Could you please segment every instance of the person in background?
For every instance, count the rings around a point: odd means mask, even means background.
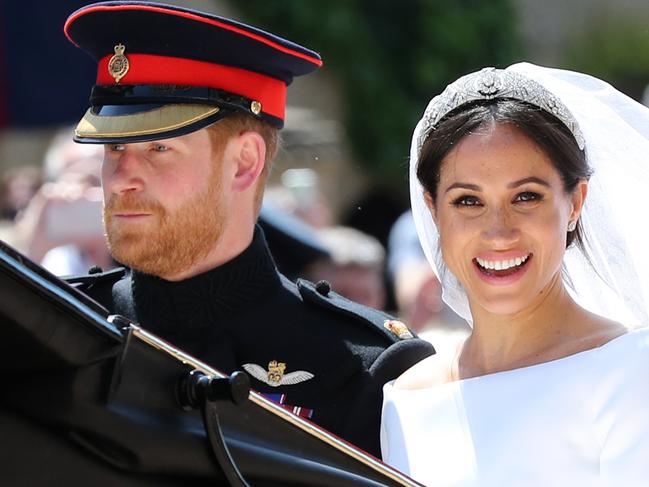
[[[384,309],[385,305],[386,293],[384,282],[384,268],[385,252],[380,242],[371,236],[349,227],[333,227],[320,229],[317,233],[318,239],[329,253],[329,257],[318,259],[305,270],[304,277],[316,281],[326,280],[333,290],[349,299],[376,309]]]
[[[322,63],[318,54],[294,43],[242,23],[193,10],[143,2],[106,2],[85,7],[70,15],[64,29],[70,41],[89,52],[98,63],[97,82],[92,91],[91,107],[75,129],[76,142],[103,145],[102,180],[105,228],[112,257],[129,268],[69,280],[112,312],[122,315],[202,361],[228,374],[241,369],[249,374],[254,389],[372,454],[378,455],[382,385],[434,350],[384,313],[361,306],[306,281],[291,282],[278,272],[260,227],[256,225],[267,178],[284,121],[286,90],[294,77],[314,72]]]
[[[443,302],[441,286],[437,277],[428,263],[417,234],[412,212],[408,211],[401,215],[393,225],[388,238],[388,274],[392,280],[399,316],[411,326],[422,338],[434,343],[438,352],[455,347],[459,341],[465,338],[470,330],[465,321],[454,312]]]
[[[107,248],[102,224],[100,168],[104,150],[98,146],[77,144],[72,140],[73,130],[67,127],[55,135],[44,157],[44,183],[31,200],[17,222],[17,229],[21,237],[28,256],[56,275],[65,276],[83,273],[95,265],[105,268],[114,267]]]
[[[322,259],[330,258],[330,253],[323,243],[318,239],[317,230],[299,218],[281,208],[277,207],[265,198],[257,222],[263,231],[272,255],[279,271],[291,280],[295,280],[300,277],[305,277],[306,270],[314,263]]]
[[[10,169],[4,174],[0,183],[0,220],[10,221],[14,221],[18,216],[27,206],[32,198],[38,190],[42,183],[41,172],[37,167],[18,167]]]
[[[285,170],[281,175],[281,183],[269,187],[264,196],[264,202],[295,217],[315,229],[328,228],[334,224],[333,212],[330,205],[321,188],[319,176],[312,168],[297,167]]]
[[[23,243],[15,226],[15,221],[20,218],[24,210],[28,205],[31,199],[36,193],[40,187],[42,178],[40,169],[32,166],[11,168],[4,173],[0,182],[0,240],[1,240],[15,247],[23,248]]]

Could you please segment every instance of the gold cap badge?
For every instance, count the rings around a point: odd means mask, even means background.
[[[399,339],[408,339],[413,338],[413,335],[404,323],[400,321],[396,320],[386,320],[384,323],[384,327],[396,335]]]
[[[129,63],[128,59],[124,54],[125,46],[120,43],[114,46],[114,50],[115,54],[111,57],[108,63],[108,70],[110,75],[114,77],[116,83],[118,83],[127,73],[129,69]]]

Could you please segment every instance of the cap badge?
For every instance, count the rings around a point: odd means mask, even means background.
[[[401,339],[408,339],[413,338],[413,335],[404,323],[400,321],[396,320],[384,320],[384,327]]]
[[[250,107],[250,109],[256,116],[257,114],[258,116],[262,109],[262,104],[258,101],[252,101]]]
[[[127,73],[129,69],[129,63],[128,59],[124,54],[125,46],[120,43],[114,46],[114,50],[115,54],[111,57],[108,63],[108,70],[110,75],[114,78],[117,84]]]
[[[245,364],[241,367],[256,379],[272,387],[277,387],[287,385],[294,385],[308,380],[314,377],[312,373],[305,371],[297,371],[285,374],[286,364],[273,359],[268,365],[268,371],[259,365],[251,363]]]

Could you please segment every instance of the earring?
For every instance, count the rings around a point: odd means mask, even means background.
[[[568,223],[567,231],[569,232],[573,232],[576,228],[577,220],[573,220]]]

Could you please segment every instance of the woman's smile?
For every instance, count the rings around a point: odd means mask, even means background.
[[[511,284],[521,279],[529,267],[533,254],[529,253],[520,257],[488,260],[477,257],[472,260],[478,277],[489,284],[504,285]]]

